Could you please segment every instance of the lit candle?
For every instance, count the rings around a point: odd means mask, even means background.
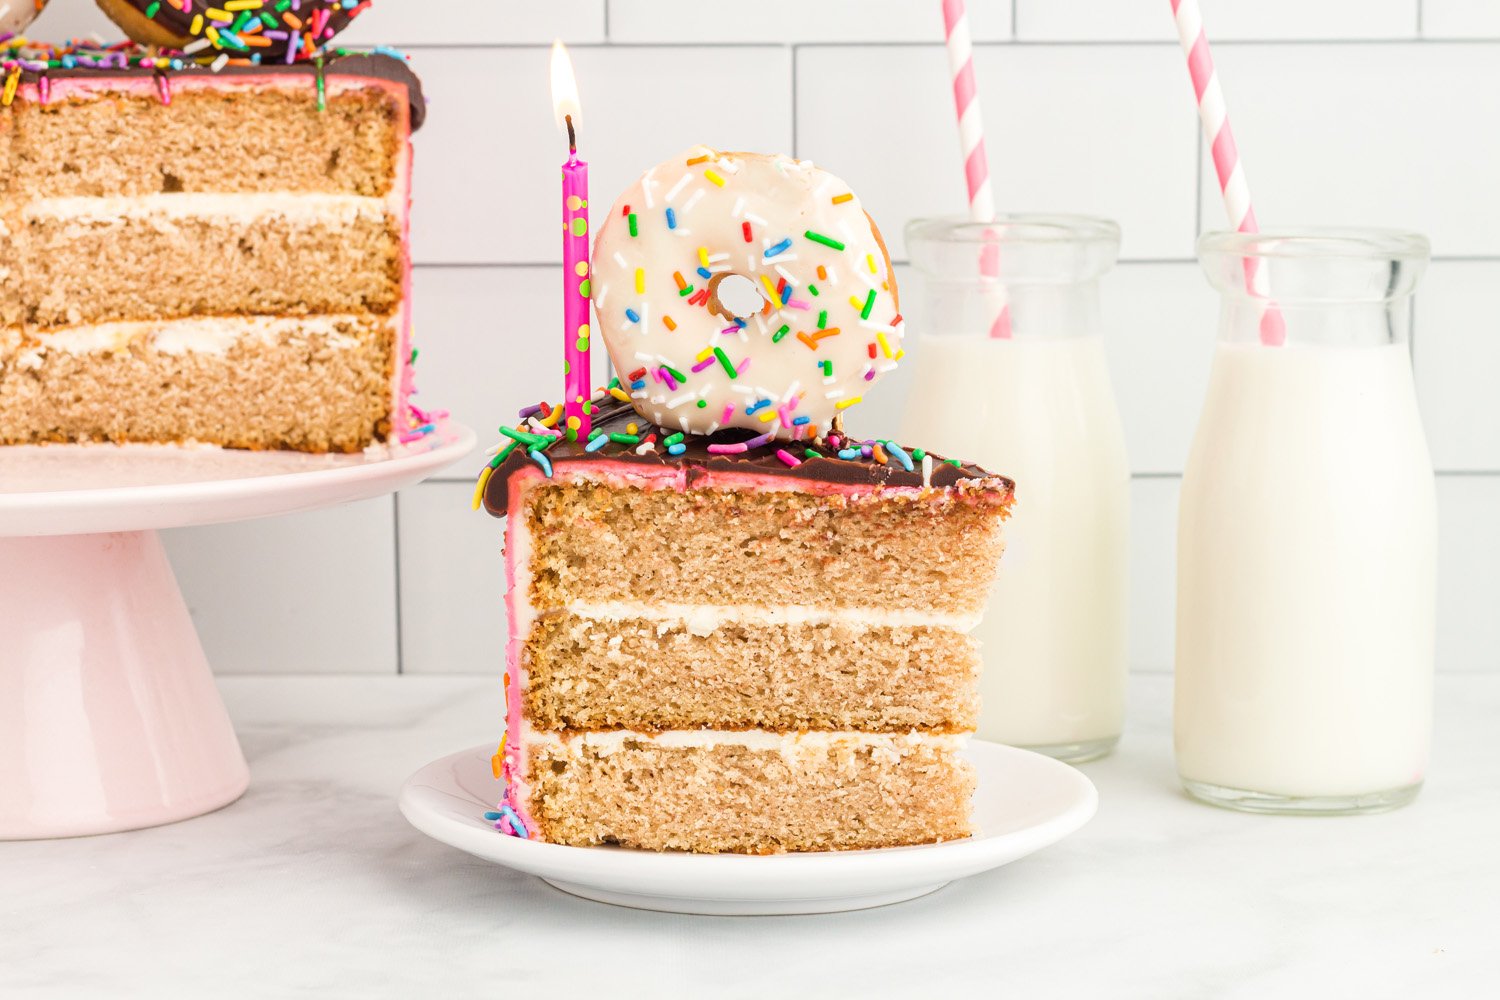
[[[554,43],[551,61],[551,89],[557,125],[568,135],[569,155],[562,168],[563,209],[565,425],[569,439],[586,437],[590,429],[590,415],[585,405],[591,394],[590,343],[590,254],[588,230],[588,164],[577,157],[576,131],[581,121],[581,113],[573,70],[565,48],[560,41]]]

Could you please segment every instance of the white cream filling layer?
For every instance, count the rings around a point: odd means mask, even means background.
[[[247,338],[266,343],[276,343],[290,336],[324,338],[328,345],[337,348],[350,348],[358,345],[360,340],[344,331],[352,325],[356,328],[369,322],[368,318],[349,315],[328,314],[303,317],[211,317],[158,321],[131,321],[81,325],[30,334],[35,341],[18,353],[16,363],[22,367],[40,367],[47,352],[58,351],[75,354],[120,352],[139,341],[147,343],[150,348],[165,354],[203,353],[223,355],[236,343]]]
[[[388,215],[390,203],[387,198],[325,193],[263,192],[228,193],[214,192],[180,192],[108,197],[73,196],[37,199],[26,204],[21,211],[25,220],[61,220],[99,222],[146,219],[159,223],[164,219],[203,217],[246,223],[269,217],[284,217],[317,221],[349,222],[357,219],[378,220]]]
[[[574,752],[586,749],[597,753],[610,754],[623,750],[628,742],[644,744],[651,747],[678,749],[708,749],[724,746],[776,752],[788,758],[804,754],[822,754],[832,749],[876,750],[900,755],[905,751],[921,747],[954,751],[962,749],[969,739],[969,734],[933,734],[914,731],[906,733],[870,733],[850,731],[814,731],[791,733],[757,730],[674,730],[651,734],[628,730],[560,734],[556,732],[528,730],[524,741],[529,745],[541,745],[555,751]]]
[[[856,608],[823,608],[806,606],[700,605],[617,601],[613,602],[573,602],[566,610],[575,616],[597,621],[612,622],[634,619],[682,623],[691,634],[704,637],[726,624],[743,624],[764,626],[818,624],[847,624],[863,628],[880,627],[940,627],[968,633],[977,625],[981,616],[866,607]]]

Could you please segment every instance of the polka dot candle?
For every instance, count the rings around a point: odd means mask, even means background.
[[[563,168],[564,224],[564,330],[565,352],[565,413],[569,439],[588,434],[590,421],[583,405],[590,395],[590,276],[588,222],[588,165],[578,158],[575,148]]]
[[[554,46],[552,71],[554,105],[561,124],[566,128],[569,144],[569,156],[562,168],[563,223],[564,363],[565,384],[564,399],[565,435],[568,440],[586,437],[590,430],[589,398],[591,393],[590,338],[591,279],[588,198],[588,164],[578,158],[576,147],[577,91],[565,49],[559,44]]]

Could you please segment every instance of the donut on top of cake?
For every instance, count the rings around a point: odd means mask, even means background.
[[[639,413],[659,426],[700,435],[735,426],[786,440],[829,431],[837,414],[861,400],[867,388],[901,360],[904,327],[888,252],[879,231],[847,184],[814,164],[781,155],[727,152],[696,146],[647,170],[617,201],[596,236],[591,280],[596,316],[612,360]]]

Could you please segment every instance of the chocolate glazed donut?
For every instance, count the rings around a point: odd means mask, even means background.
[[[266,61],[286,61],[289,49],[295,50],[292,62],[315,55],[354,18],[370,5],[367,1],[347,8],[343,0],[293,0],[286,10],[278,10],[276,0],[266,0],[256,9],[231,12],[227,21],[223,14],[209,15],[212,4],[197,0],[96,0],[97,5],[132,39],[143,44],[210,54],[225,53],[233,57],[261,56]]]

